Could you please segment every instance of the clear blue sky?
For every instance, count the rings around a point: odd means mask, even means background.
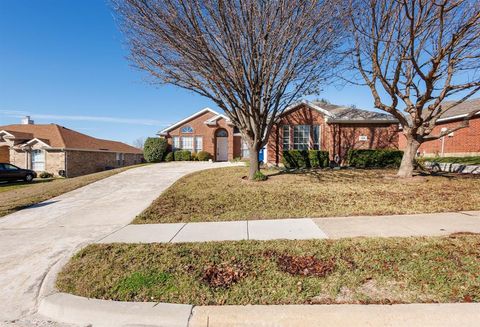
[[[104,0],[0,0],[0,125],[18,123],[21,116],[28,114],[38,123],[56,123],[96,137],[119,140],[129,143],[140,137],[152,136],[160,129],[206,106],[218,109],[210,100],[172,86],[153,86],[145,82],[146,75],[132,67],[126,59],[127,52],[120,33],[113,19],[108,3]],[[341,88],[330,86],[319,96],[338,104],[354,104],[358,107],[368,109],[373,107],[371,96],[367,89],[352,86]]]

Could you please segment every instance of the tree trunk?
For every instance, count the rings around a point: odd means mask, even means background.
[[[258,161],[259,156],[259,152],[260,146],[252,145],[249,150],[251,152],[249,153],[250,157],[249,177],[249,180],[254,180],[255,174],[257,172],[260,170],[259,159]]]
[[[407,140],[406,148],[405,148],[400,167],[397,173],[397,176],[403,178],[411,178],[413,175],[415,160],[416,156],[420,143],[411,136],[406,136]]]

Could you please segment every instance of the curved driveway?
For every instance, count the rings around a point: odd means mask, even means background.
[[[35,324],[31,315],[35,313],[40,297],[49,294],[53,289],[54,276],[71,255],[87,244],[94,242],[118,230],[130,222],[169,186],[182,176],[195,171],[233,165],[228,163],[183,162],[150,165],[132,169],[86,186],[0,219],[0,303],[2,308],[0,312],[0,325],[6,323],[24,326]],[[45,322],[39,322],[41,326]]]

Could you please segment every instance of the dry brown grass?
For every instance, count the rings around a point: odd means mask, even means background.
[[[247,174],[247,168],[236,167],[204,171],[192,174],[181,179],[165,192],[147,209],[135,219],[134,223],[153,223],[238,220],[298,217],[315,217],[402,214],[427,213],[466,210],[480,210],[480,178],[472,176],[435,176],[419,177],[406,181],[393,178],[394,170],[329,170],[301,173],[278,174],[273,171],[264,171],[270,178],[264,182],[244,182],[241,177]]]
[[[27,207],[47,200],[97,181],[111,176],[132,168],[139,166],[137,165],[111,170],[105,171],[78,177],[65,179],[56,179],[45,182],[41,182],[29,184],[22,183],[14,184],[4,184],[0,185],[0,189],[5,188],[9,190],[4,191],[0,191],[0,217],[4,216]]]
[[[359,238],[335,240],[207,242],[203,243],[163,244],[100,244],[89,246],[73,257],[58,276],[57,285],[61,291],[87,297],[125,301],[152,301],[200,305],[245,304],[358,303],[376,303],[381,304],[427,302],[480,302],[480,235],[465,235],[452,237],[382,238]]]

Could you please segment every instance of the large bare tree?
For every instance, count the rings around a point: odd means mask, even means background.
[[[374,106],[391,114],[399,120],[406,138],[406,147],[398,174],[401,177],[411,177],[413,172],[415,156],[422,143],[440,138],[458,129],[468,126],[468,121],[474,113],[468,115],[454,127],[438,132],[434,129],[439,118],[455,106],[469,98],[480,90],[480,1],[476,0],[353,0],[350,12],[350,25],[352,33],[352,63],[370,89],[374,99]],[[443,105],[446,99],[456,99],[452,106]]]
[[[250,148],[250,179],[259,170],[258,153],[267,141],[268,135],[275,121],[285,108],[301,96],[317,93],[321,84],[327,80],[339,58],[334,51],[343,35],[338,1],[328,0],[114,0],[115,9],[131,49],[131,59],[136,66],[152,75],[155,82],[168,83],[193,91],[214,101],[239,129]]]

